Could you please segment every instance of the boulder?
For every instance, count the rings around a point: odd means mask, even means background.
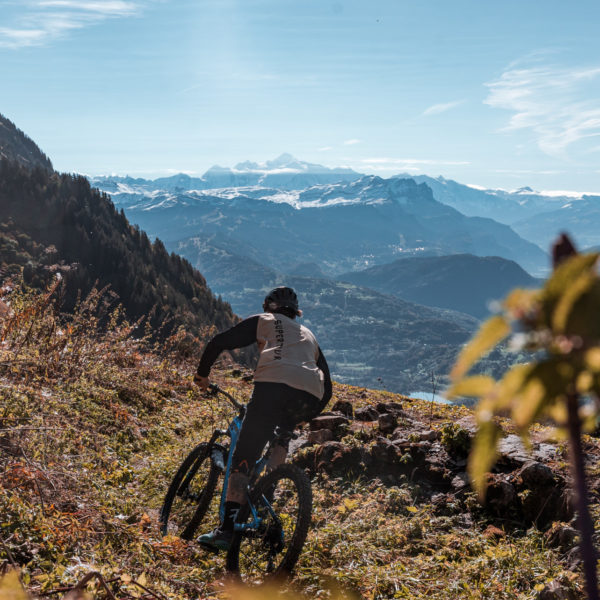
[[[565,482],[561,475],[557,474],[547,465],[535,461],[531,461],[526,464],[513,475],[513,480],[520,493],[523,515],[526,522],[533,523],[538,527],[543,529],[549,526],[554,521],[567,521],[571,519],[574,510],[569,500],[569,495],[565,488]]]
[[[553,487],[557,484],[555,473],[548,465],[533,461],[529,461],[518,471],[517,475],[521,480],[523,485],[530,489],[535,489],[548,486]]]
[[[313,463],[315,471],[324,471],[336,475],[357,475],[364,472],[369,467],[371,460],[369,454],[364,447],[346,446],[340,442],[332,441],[328,441],[317,447],[313,455]]]
[[[352,402],[344,400],[339,400],[335,402],[332,408],[332,411],[336,411],[344,415],[349,418],[352,418],[354,412]]]
[[[379,429],[382,434],[389,434],[393,433],[397,425],[397,419],[395,415],[391,413],[384,413],[379,415],[378,421]]]
[[[386,438],[382,437],[378,437],[376,443],[371,448],[371,457],[375,463],[379,463],[390,464],[395,462],[398,454],[396,445]]]
[[[313,431],[324,429],[332,431],[341,425],[346,425],[350,422],[347,418],[341,415],[322,415],[317,417],[310,422],[310,429]]]
[[[371,406],[360,408],[355,410],[355,419],[361,421],[375,421],[379,419],[379,414],[375,408]]]
[[[391,402],[385,403],[381,402],[376,404],[376,409],[380,414],[387,413],[396,413],[403,412],[402,404],[395,402]]]
[[[504,479],[499,475],[489,477],[488,486],[484,503],[486,508],[498,516],[502,517],[511,516],[520,509],[520,501],[515,488],[512,484]]]
[[[421,441],[435,441],[439,439],[440,439],[441,435],[439,431],[435,430],[429,430],[427,431],[422,431],[418,433],[419,439]]]

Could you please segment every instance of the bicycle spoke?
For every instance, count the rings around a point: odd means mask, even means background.
[[[296,562],[305,538],[310,520],[311,498],[310,483],[303,473],[291,465],[283,465],[257,482],[256,487],[251,493],[251,498],[262,520],[259,528],[253,536],[250,531],[239,534],[236,539],[233,550],[228,557],[228,568],[238,570],[243,580],[249,582],[263,579],[271,575],[288,573]]]

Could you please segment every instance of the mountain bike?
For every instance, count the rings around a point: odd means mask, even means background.
[[[248,502],[241,508],[235,523],[233,539],[226,558],[226,569],[247,582],[258,582],[274,576],[288,576],[297,562],[309,529],[312,507],[312,492],[308,476],[295,465],[284,463],[270,470],[266,469],[272,447],[276,445],[287,445],[294,436],[293,432],[275,430],[273,438],[251,471],[247,495]],[[163,535],[176,535],[187,540],[192,540],[201,522],[214,528],[224,519],[224,506],[234,450],[247,407],[214,383],[208,387],[215,394],[224,396],[238,411],[226,430],[215,429],[209,441],[198,444],[183,461],[168,488],[160,514],[161,531]],[[220,500],[216,499],[216,488],[222,477]]]

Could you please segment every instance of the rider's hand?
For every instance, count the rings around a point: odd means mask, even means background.
[[[201,390],[202,391],[206,391],[208,388],[210,382],[208,377],[204,377],[199,375],[196,373],[194,377],[194,382]]]

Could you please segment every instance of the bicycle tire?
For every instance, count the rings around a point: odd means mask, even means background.
[[[191,541],[198,526],[205,515],[214,495],[221,470],[212,461],[210,455],[210,448],[208,443],[204,442],[194,448],[183,461],[175,475],[167,491],[160,513],[161,534],[166,536],[169,532],[169,519],[173,525],[174,518],[173,511],[173,505],[179,491],[180,495],[188,490],[180,490],[180,486],[189,477],[188,484],[194,483],[194,487],[200,490],[192,500],[191,504],[197,500],[197,506],[192,515],[192,509],[179,516],[183,522],[174,524],[180,538]],[[203,465],[208,468],[208,474],[205,469],[201,471]],[[197,478],[199,472],[204,481]],[[191,514],[190,519],[186,517]],[[209,466],[205,464],[209,461]]]
[[[289,578],[298,560],[308,533],[311,520],[312,506],[312,491],[310,481],[307,475],[296,466],[289,464],[282,464],[269,473],[261,477],[253,487],[249,495],[253,505],[260,510],[263,495],[274,494],[273,490],[279,487],[280,482],[287,480],[287,485],[292,484],[296,491],[298,507],[294,528],[285,551],[281,551],[282,556],[276,567],[269,571],[265,571],[262,575],[251,573],[245,569],[244,560],[240,561],[242,546],[253,536],[252,532],[242,531],[235,531],[226,561],[226,568],[234,577],[247,583],[258,582],[274,578]],[[251,514],[250,507],[247,502],[240,511],[238,522],[245,522]],[[253,539],[261,539],[260,535],[255,535]],[[264,546],[266,539],[263,537],[262,542]],[[274,509],[278,501],[274,501]],[[267,533],[270,526],[267,526]]]

